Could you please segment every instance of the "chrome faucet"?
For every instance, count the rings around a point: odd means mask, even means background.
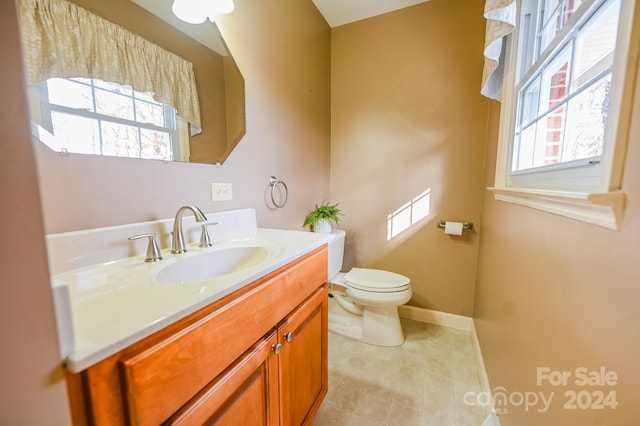
[[[207,219],[203,212],[197,207],[188,205],[182,207],[177,211],[174,222],[173,231],[172,249],[171,252],[173,254],[179,254],[187,251],[182,228],[182,216],[186,210],[191,210],[193,213],[197,222],[202,222],[207,220]]]

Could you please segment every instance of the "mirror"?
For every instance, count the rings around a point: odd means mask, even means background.
[[[184,23],[174,16],[171,10],[172,0],[112,0],[108,2],[97,2],[93,0],[69,0],[79,6],[107,20],[192,63],[197,87],[201,120],[201,133],[193,135],[185,135],[179,143],[184,145],[188,139],[188,157],[181,158],[154,157],[174,161],[185,161],[214,164],[223,162],[245,134],[245,105],[244,80],[216,25],[209,22],[197,25]],[[141,144],[144,136],[138,131]],[[174,140],[169,144],[175,147],[177,142]],[[177,130],[171,137],[176,140]],[[94,86],[99,87],[99,79]],[[102,155],[122,155],[106,153]],[[78,79],[82,84],[86,81]]]

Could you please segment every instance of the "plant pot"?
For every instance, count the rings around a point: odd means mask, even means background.
[[[330,222],[324,219],[320,219],[314,224],[313,228],[313,232],[322,233],[330,233],[332,230],[332,226]]]

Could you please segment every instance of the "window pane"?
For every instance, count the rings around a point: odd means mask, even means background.
[[[118,84],[118,83],[107,82],[97,79],[93,80],[95,86],[112,92],[121,94],[129,96],[132,96],[132,90],[131,86]]]
[[[53,130],[55,137],[55,146],[45,142],[53,149],[60,152],[63,148],[70,152],[86,154],[101,154],[98,130],[98,120],[75,115],[68,114],[52,111],[52,118]]]
[[[520,136],[519,145],[518,150],[514,152],[512,171],[524,170],[562,162],[562,155],[563,137],[565,130],[565,123],[566,103],[553,110],[542,118],[535,124],[528,127]]]
[[[580,30],[577,36],[576,41],[575,73],[573,85],[573,91],[587,83],[613,64],[613,54],[616,42],[618,26],[619,9],[620,5],[619,1],[612,1],[600,8],[600,9]]]
[[[603,149],[604,134],[609,101],[611,82],[611,73],[585,90],[569,102],[567,121],[567,134],[563,152],[563,161],[568,161],[589,158],[602,155]]]
[[[170,160],[172,159],[171,150],[171,143],[170,136],[167,132],[163,132],[145,129],[141,129],[141,158],[154,159],[163,159]]]
[[[571,50],[571,46],[569,45],[559,53],[556,57],[544,70],[542,75],[540,113],[547,111],[559,104],[568,94],[568,78],[570,70]]]
[[[541,39],[540,44],[540,52],[543,52],[553,39],[557,33],[562,27],[562,22],[561,20],[562,16],[560,13],[560,0],[547,0],[543,2]]]
[[[53,104],[60,105],[72,108],[83,109],[93,111],[93,103],[92,88],[89,86],[65,79],[55,78],[47,80],[47,85],[49,102]]]
[[[539,128],[540,132],[538,136],[536,148],[536,161],[533,166],[540,166],[560,163],[562,161],[561,152],[561,148],[563,140],[566,106],[566,104],[554,110],[540,121]]]
[[[580,0],[546,0],[544,3],[542,29],[541,28],[540,52],[542,52],[549,46],[556,36],[566,25],[575,12],[583,2]]]
[[[160,127],[165,127],[164,108],[161,104],[153,104],[143,101],[136,99],[135,103],[136,113],[136,121],[143,123],[150,123],[156,125]]]
[[[526,87],[523,95],[522,106],[522,111],[521,126],[523,127],[532,122],[538,115],[540,95],[540,76],[539,76]]]
[[[147,93],[134,91],[135,97],[136,99],[140,99],[148,102],[155,103],[159,103],[153,99],[153,93]]]
[[[139,158],[140,154],[138,139],[138,129],[135,127],[110,122],[102,121],[103,156],[104,155]]]
[[[535,0],[522,0],[520,7],[520,19],[518,31],[520,35],[518,51],[518,75],[517,79],[521,79],[524,76],[531,65],[537,58],[536,50],[538,43],[538,33],[539,26],[537,17],[539,13],[539,3]]]
[[[100,89],[96,89],[95,97],[96,101],[96,109],[98,113],[134,121],[133,106],[133,99],[129,97],[117,94]]]
[[[536,124],[530,126],[520,135],[519,140],[518,149],[514,151],[512,170],[515,171],[527,169],[533,167],[534,152],[536,132]]]

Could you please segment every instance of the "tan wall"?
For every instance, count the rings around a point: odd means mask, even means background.
[[[247,133],[222,166],[162,162],[131,159],[90,157],[79,155],[63,157],[36,144],[46,232],[53,233],[171,217],[182,204],[195,204],[207,212],[249,207],[257,208],[259,225],[295,229],[299,229],[307,212],[318,202],[329,195],[330,123],[330,29],[312,3],[295,0],[260,1],[249,0],[237,3],[233,13],[222,18],[218,25],[245,79]],[[283,179],[289,187],[289,202],[284,209],[271,209],[267,192],[271,174]],[[211,201],[211,182],[232,182],[234,200],[215,203]]]
[[[70,420],[56,333],[55,321],[51,296],[36,168],[30,134],[23,83],[14,1],[0,2],[0,36],[3,59],[0,63],[0,126],[2,133],[0,140],[0,203],[2,210],[0,217],[0,269],[2,273],[0,280],[0,425],[69,425]]]
[[[411,277],[414,294],[411,305],[470,316],[472,314],[477,246],[477,233],[468,233],[461,237],[449,237],[436,227],[437,220],[472,221],[480,227],[484,149],[488,101],[479,95],[484,27],[483,2],[475,0],[452,1],[434,0],[410,8],[335,28],[332,33],[332,93],[331,202],[339,202],[345,213],[343,226],[347,231],[347,251],[344,267],[360,266],[387,269]],[[387,216],[430,187],[431,193],[431,210],[429,216],[387,242]]]
[[[640,273],[638,268],[640,236],[640,169],[634,162],[640,155],[640,97],[637,90],[623,188],[627,196],[627,205],[621,231],[617,232],[543,212],[495,200],[488,192],[484,204],[474,316],[491,387],[504,386],[508,392],[556,392],[548,413],[538,413],[534,407],[527,412],[521,407],[507,406],[509,414],[501,417],[504,426],[565,425],[636,425],[640,416],[640,369],[637,364],[640,351]],[[568,401],[565,391],[616,391],[619,406],[613,410],[563,410],[563,404]],[[618,375],[618,384],[613,387],[580,387],[574,385],[575,369],[581,367],[596,371],[601,367]],[[494,177],[499,105],[492,103],[485,186],[492,186]],[[536,372],[538,367],[569,371],[573,374],[566,387],[536,386]]]

